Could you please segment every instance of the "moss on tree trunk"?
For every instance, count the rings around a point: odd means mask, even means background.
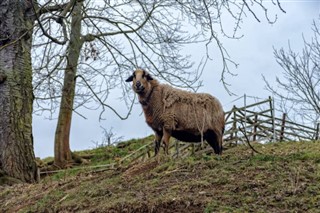
[[[33,99],[32,76],[31,56],[32,32],[34,21],[34,16],[32,12],[30,1],[5,0],[0,2],[0,33],[1,37],[0,52],[0,74],[5,77],[0,85],[0,169],[7,175],[25,182],[35,182],[37,177],[37,168],[33,148],[32,123],[32,110]]]

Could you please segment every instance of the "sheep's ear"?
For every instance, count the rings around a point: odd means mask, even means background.
[[[150,74],[147,74],[146,77],[147,80],[149,81],[154,80]]]
[[[125,81],[128,82],[132,82],[134,77],[133,76],[132,74],[131,76],[126,79]]]

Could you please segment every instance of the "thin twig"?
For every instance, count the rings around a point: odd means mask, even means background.
[[[239,132],[240,130],[245,137],[246,139],[246,141],[249,146],[255,153],[262,154],[262,153],[258,151],[251,145],[248,137],[247,136],[246,131],[245,133],[245,128],[243,123],[241,120],[241,125],[243,126],[243,130],[239,127],[238,126]]]

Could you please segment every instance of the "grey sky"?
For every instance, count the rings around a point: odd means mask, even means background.
[[[269,11],[273,14],[277,13],[278,19],[276,23],[272,25],[268,24],[266,20],[262,18],[260,24],[249,14],[245,20],[239,33],[245,36],[239,40],[222,39],[223,45],[228,51],[233,60],[239,64],[238,69],[232,69],[238,75],[235,77],[228,77],[227,82],[231,84],[230,90],[240,96],[244,94],[261,98],[266,98],[271,94],[264,89],[264,83],[262,79],[262,74],[267,77],[270,82],[274,82],[276,74],[280,76],[282,71],[273,56],[273,46],[277,49],[282,47],[288,48],[288,39],[293,50],[298,51],[302,49],[303,45],[302,34],[308,40],[312,35],[311,25],[314,18],[319,24],[320,1],[302,0],[280,1],[282,6],[286,11],[286,15],[278,11]],[[113,131],[119,136],[124,136],[125,139],[144,137],[154,133],[145,123],[140,104],[135,104],[133,111],[128,120],[122,121],[109,110],[106,115],[107,120],[98,122],[99,111],[94,111],[82,110],[82,113],[86,115],[87,120],[73,113],[70,142],[72,151],[92,148],[95,146],[92,141],[100,142],[103,136],[101,126],[107,129],[113,127]],[[214,60],[208,62],[202,77],[204,85],[199,91],[209,93],[217,97],[221,101],[225,111],[229,110],[234,104],[242,105],[242,101],[233,102],[238,96],[230,96],[219,81],[221,73],[221,59],[219,55],[213,52],[212,55]],[[57,120],[47,120],[42,117],[34,116],[33,121],[33,130],[35,150],[35,155],[42,158],[48,156],[53,156],[54,138],[56,124]],[[193,60],[199,60],[199,55],[204,52],[203,47],[195,47],[184,51],[192,54]],[[110,95],[109,104],[117,108],[118,101],[115,97]],[[126,109],[119,109],[122,115],[126,114]],[[248,102],[253,102],[253,99],[248,98]],[[274,6],[271,10],[275,10]]]

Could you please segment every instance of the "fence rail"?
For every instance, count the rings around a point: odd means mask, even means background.
[[[268,140],[279,141],[311,140],[319,140],[319,123],[316,127],[312,127],[304,125],[288,120],[287,115],[283,113],[282,118],[276,117],[274,112],[273,105],[271,97],[263,101],[253,104],[239,108],[235,106],[230,111],[226,112],[226,131],[224,137],[226,144],[231,143],[244,141],[244,134],[239,130],[239,126],[243,130],[250,139],[254,141],[264,141]]]
[[[273,100],[270,96],[268,99],[252,104],[240,107],[235,106],[229,111],[225,113],[226,126],[224,136],[224,146],[242,143],[246,140],[246,136],[251,141],[258,141],[262,142],[275,141],[296,141],[303,140],[308,141],[315,140],[319,140],[319,124],[315,128],[304,125],[288,120],[286,114],[283,114],[281,118],[275,116]],[[199,153],[197,154],[212,152],[212,148],[206,143],[186,143],[175,140],[175,142],[170,144],[169,150],[173,157],[190,155],[190,153]],[[130,160],[145,159],[153,155],[153,145],[152,143],[143,149],[144,153],[132,155]]]

